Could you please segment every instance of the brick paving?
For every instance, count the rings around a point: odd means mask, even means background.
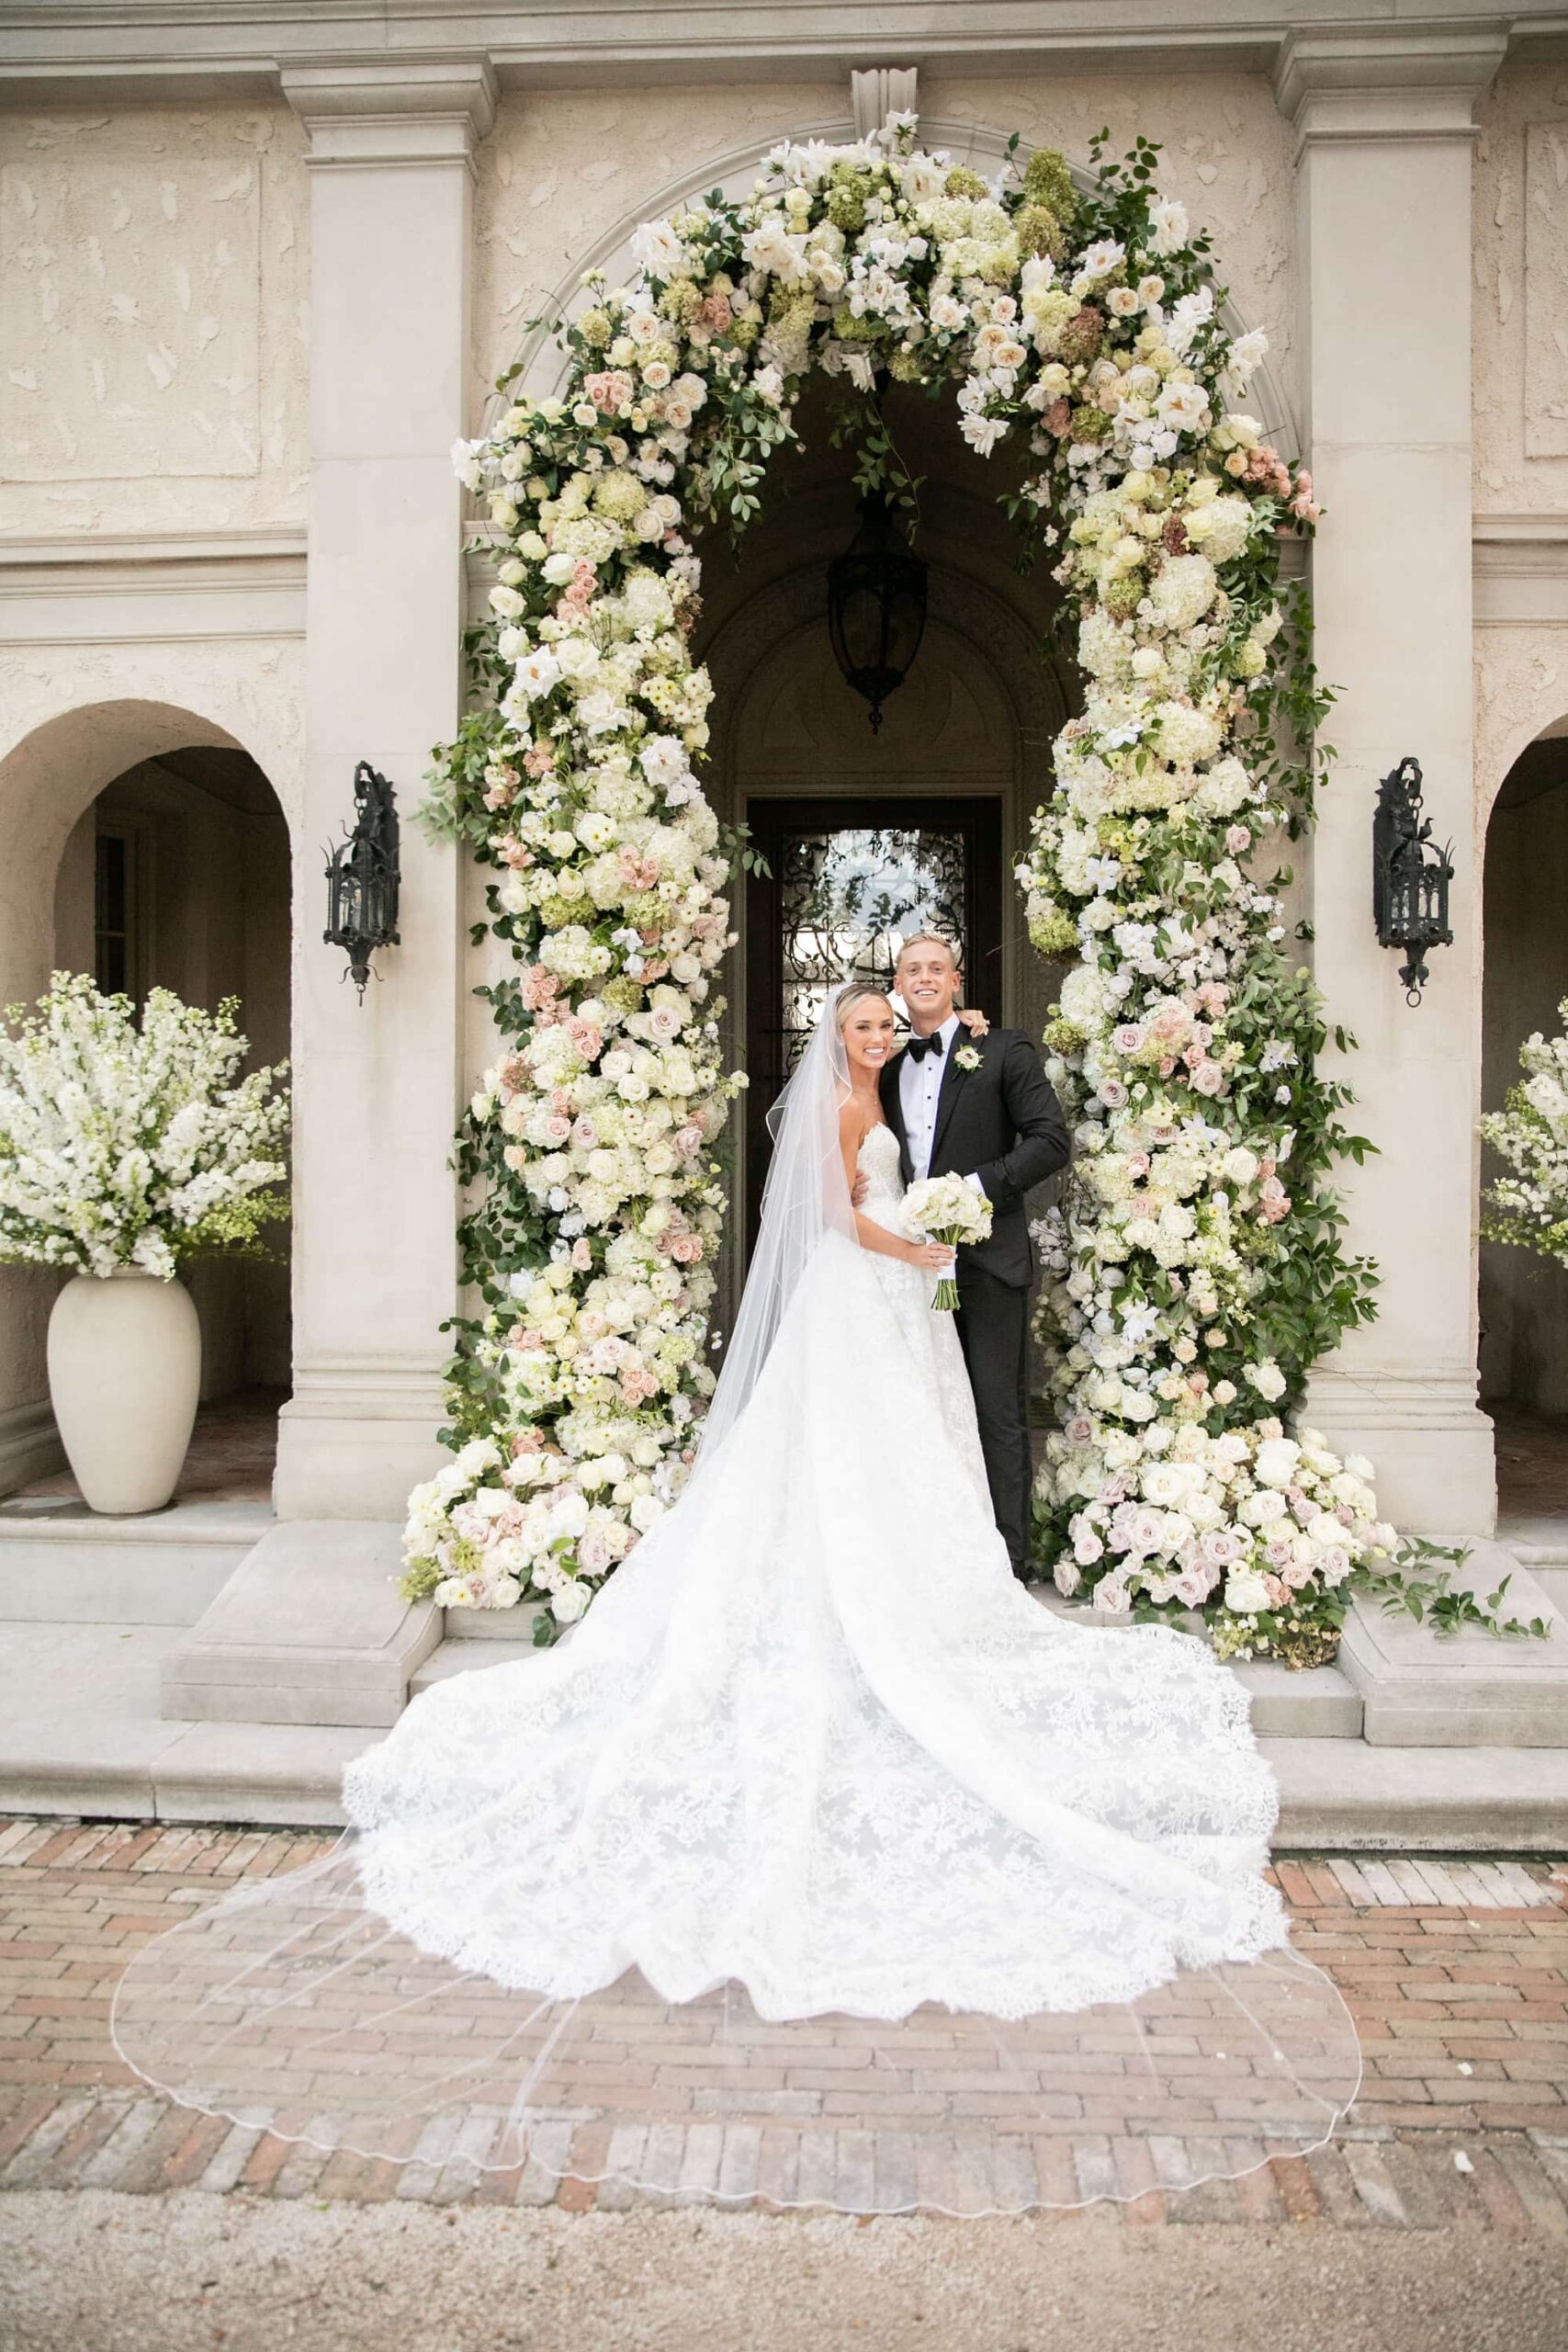
[[[315,1833],[0,1818],[0,2188],[197,2190],[262,2199],[556,2207],[568,2214],[653,2201],[599,2174],[636,2159],[629,2135],[660,2132],[660,2172],[693,2195],[717,2190],[759,2208],[878,2182],[937,2208],[951,2201],[951,2182],[931,2175],[931,2136],[913,2148],[898,2117],[861,2111],[831,2050],[818,2067],[782,2073],[772,2120],[735,2121],[699,2063],[660,2077],[657,2120],[604,2114],[538,2126],[529,2161],[475,2177],[470,2160],[490,2154],[498,2119],[473,2110],[426,2124],[412,2164],[362,2158],[172,2107],[136,2084],[115,2056],[107,2030],[114,1982],[138,1945],[228,1885],[285,1872],[331,1842]],[[1535,1858],[1516,1863],[1414,1857],[1280,1859],[1277,1876],[1293,1915],[1297,1950],[1329,1972],[1355,2016],[1366,2059],[1362,2095],[1333,2146],[1176,2196],[1164,2193],[1184,2155],[1170,2140],[1113,2141],[1068,2117],[1028,2141],[979,2102],[990,2148],[955,2138],[950,2163],[984,2163],[1002,2196],[1024,2165],[1055,2195],[1119,2193],[1118,2224],[1315,2222],[1340,2229],[1470,2230],[1568,2245],[1568,1866]]]

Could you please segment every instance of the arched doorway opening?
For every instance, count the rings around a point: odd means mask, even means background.
[[[721,1288],[728,1308],[755,1224],[769,1148],[765,1117],[826,989],[846,978],[886,973],[902,936],[929,926],[956,939],[964,952],[966,995],[993,1019],[1040,1033],[1054,989],[1051,971],[1029,946],[1012,872],[1026,845],[1030,816],[1052,791],[1051,745],[1073,706],[1070,684],[1043,648],[1056,595],[1046,571],[1019,571],[1016,537],[996,496],[1000,481],[979,475],[953,414],[915,390],[889,389],[885,410],[920,495],[912,546],[927,565],[927,623],[916,659],[876,729],[836,665],[827,623],[829,567],[857,529],[857,493],[845,452],[833,444],[834,389],[815,382],[795,412],[803,446],[775,458],[761,518],[749,529],[739,564],[707,547],[701,653],[715,682],[717,724],[705,785],[717,815],[747,830],[768,871],[738,878],[730,896],[739,944],[727,972],[727,1057],[747,1069],[749,1088],[739,1115]]]
[[[114,702],[69,712],[38,729],[0,764],[0,797],[15,850],[16,921],[6,922],[6,1001],[30,1001],[47,987],[51,970],[86,971],[102,989],[142,1001],[157,986],[209,1010],[236,996],[252,1069],[288,1059],[290,1034],[290,851],[288,824],[273,785],[254,757],[221,727],[166,704]],[[289,1391],[291,1343],[288,1230],[273,1227],[266,1260],[194,1261],[185,1272],[203,1329],[202,1413],[177,1499],[265,1501],[270,1495],[278,1408]],[[70,1500],[71,1489],[48,1413],[41,1340],[58,1282],[39,1270],[7,1270],[7,1334],[0,1417],[13,1442],[0,1452],[0,1486],[12,1511]]]
[[[1519,1077],[1518,1046],[1534,1031],[1551,1036],[1561,1032],[1560,1002],[1568,995],[1568,716],[1529,745],[1509,771],[1492,808],[1485,842],[1483,1108],[1496,1111]],[[1479,1278],[1481,1398],[1496,1426],[1500,1516],[1503,1520],[1568,1519],[1568,1270],[1529,1251],[1482,1240]],[[1483,1146],[1482,1182],[1501,1171],[1501,1163]]]

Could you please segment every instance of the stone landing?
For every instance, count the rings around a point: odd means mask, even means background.
[[[440,1611],[400,1600],[398,1529],[382,1521],[273,1521],[263,1505],[208,1504],[126,1523],[0,1509],[1,1806],[112,1818],[336,1824],[342,1768],[436,1679],[532,1654],[533,1611],[465,1614],[444,1628]],[[1252,1695],[1254,1725],[1281,1783],[1280,1847],[1568,1851],[1568,1632],[1556,1603],[1568,1598],[1568,1530],[1542,1523],[1516,1549],[1478,1545],[1465,1573],[1485,1593],[1509,1574],[1508,1608],[1553,1623],[1550,1642],[1502,1642],[1473,1633],[1450,1640],[1358,1602],[1337,1665],[1300,1674],[1263,1660],[1234,1668]],[[1046,1589],[1036,1595],[1054,1613],[1080,1622],[1088,1614]]]

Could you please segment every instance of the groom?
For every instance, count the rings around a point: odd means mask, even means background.
[[[940,937],[921,933],[904,943],[893,980],[908,1011],[912,1034],[904,1050],[881,1072],[880,1091],[883,1113],[899,1140],[905,1184],[927,1176],[957,1171],[993,1204],[992,1231],[987,1241],[958,1250],[958,1333],[970,1379],[995,1516],[1017,1575],[1027,1574],[1032,1481],[1028,1415],[1029,1290],[1034,1269],[1023,1195],[1069,1160],[1070,1143],[1064,1117],[1033,1046],[1021,1031],[996,1027],[973,1039],[957,1019],[962,978],[953,947]]]

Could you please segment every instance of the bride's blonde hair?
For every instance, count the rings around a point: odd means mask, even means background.
[[[891,1001],[886,989],[870,983],[856,983],[844,988],[837,999],[835,1009],[837,1024],[841,1032],[847,1015],[856,1003],[870,999],[875,999],[887,1003],[891,1012]]]

